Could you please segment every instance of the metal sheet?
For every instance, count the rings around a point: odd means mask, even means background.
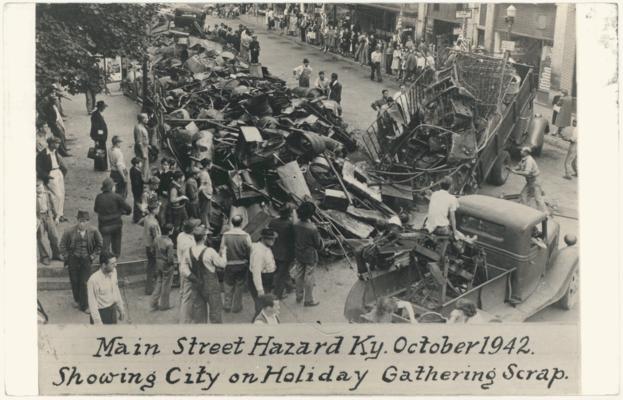
[[[311,197],[311,193],[300,168],[296,161],[292,161],[278,168],[277,167],[277,172],[283,184],[287,191],[295,195],[297,198],[302,199],[306,197]]]

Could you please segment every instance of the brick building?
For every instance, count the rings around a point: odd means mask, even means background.
[[[531,4],[525,3],[512,4],[516,11],[513,24],[509,26],[505,20],[507,9],[511,4],[495,3],[419,3],[417,34],[421,37],[442,47],[451,45],[460,33],[469,40],[472,46],[481,46],[489,52],[501,55],[503,42],[510,41],[514,43],[515,48],[512,52],[512,57],[519,61],[534,65],[539,75],[539,101],[548,102],[550,95],[564,88],[575,96],[576,89],[575,74],[576,38],[575,15],[575,5],[571,3],[554,4],[550,3]]]

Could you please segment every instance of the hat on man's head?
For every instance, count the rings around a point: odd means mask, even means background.
[[[85,211],[79,210],[77,214],[77,219],[78,221],[83,220],[90,220],[90,216],[88,211]]]
[[[105,178],[102,184],[101,190],[104,191],[112,191],[112,190],[114,186],[114,182],[111,178],[107,177],[109,178]]]
[[[53,136],[47,139],[47,144],[54,143],[60,144],[61,143],[61,139],[57,137]]]
[[[201,166],[204,168],[210,165],[211,164],[211,160],[208,158],[203,158],[200,162]]]
[[[187,220],[186,220],[183,225],[183,230],[185,233],[189,233],[189,234],[193,232],[195,228],[201,224],[201,219],[191,218]]]
[[[266,228],[261,231],[261,237],[263,238],[272,239],[276,239],[278,236],[277,232],[274,231],[274,230],[267,228]]]
[[[113,145],[119,143],[121,143],[123,140],[117,135],[115,135],[112,137],[112,141]]]
[[[105,108],[109,106],[102,100],[96,102],[96,107],[99,108]]]

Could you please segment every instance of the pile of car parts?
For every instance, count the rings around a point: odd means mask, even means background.
[[[400,221],[395,211],[384,204],[380,188],[369,185],[372,181],[362,164],[353,164],[346,156],[356,149],[353,134],[341,119],[339,105],[328,99],[315,89],[303,88],[289,89],[284,81],[272,75],[267,68],[248,64],[238,57],[236,51],[217,37],[202,38],[160,30],[155,46],[150,49],[153,90],[151,101],[157,111],[157,119],[162,122],[162,142],[176,160],[181,169],[187,173],[204,158],[212,160],[211,174],[215,191],[212,224],[217,230],[222,226],[223,216],[235,213],[244,215],[247,230],[255,238],[268,222],[275,209],[287,202],[297,204],[309,198],[319,205],[314,219],[328,244],[327,252],[342,256],[351,248],[384,232],[390,223],[400,226]]]

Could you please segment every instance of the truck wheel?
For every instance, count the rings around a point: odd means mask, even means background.
[[[494,165],[489,174],[488,179],[489,183],[496,186],[500,186],[504,184],[508,178],[510,172],[506,168],[510,163],[511,158],[508,151],[503,151],[498,157]]]
[[[562,309],[567,310],[571,310],[575,305],[577,301],[578,294],[579,288],[579,268],[576,266],[574,269],[570,280],[564,296],[562,297],[558,304]]]

